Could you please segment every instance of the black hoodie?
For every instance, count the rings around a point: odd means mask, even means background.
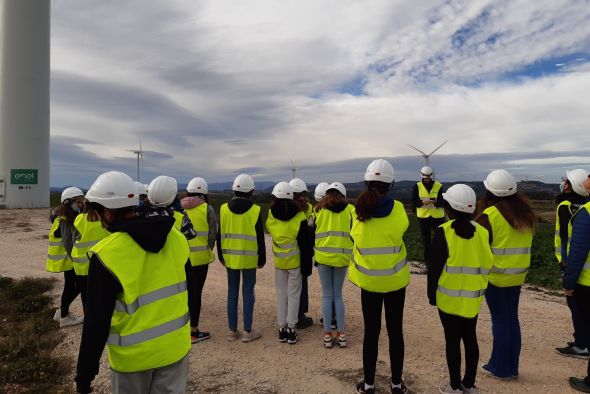
[[[301,273],[306,276],[310,276],[312,272],[313,245],[311,241],[310,233],[307,220],[305,219],[301,221],[297,237],[297,241],[300,252]],[[299,208],[292,200],[282,199],[278,199],[271,209],[271,212],[274,218],[283,221],[289,221],[298,214]]]
[[[116,278],[102,263],[97,256],[93,255],[90,260],[87,282],[86,308],[81,341],[78,359],[76,380],[79,392],[88,392],[91,382],[98,372],[100,359],[109,334],[111,321],[117,296],[123,290],[121,285]],[[164,247],[168,235],[174,224],[174,217],[155,216],[150,218],[138,217],[122,220],[108,228],[111,233],[122,232],[128,233],[135,242],[143,249],[149,252],[157,253]],[[187,278],[187,283],[191,283],[191,275],[190,262],[187,260],[185,267]]]
[[[258,262],[257,264],[258,268],[262,268],[266,262],[266,250],[262,217],[260,211],[255,227],[257,237],[258,251]],[[228,207],[233,214],[244,214],[253,206],[253,202],[247,198],[243,197],[233,197],[228,203]],[[221,245],[221,219],[220,217],[217,235],[217,249],[219,260],[223,262],[223,257]]]

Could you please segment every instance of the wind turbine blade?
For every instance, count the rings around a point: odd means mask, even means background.
[[[421,150],[417,148],[410,144],[407,145],[409,146],[420,153],[425,156],[427,156],[426,153],[425,153]]]
[[[449,141],[447,140],[445,141],[435,149],[427,156],[429,156],[436,152],[439,149],[445,144]]]

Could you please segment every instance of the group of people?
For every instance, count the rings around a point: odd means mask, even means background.
[[[208,187],[204,178],[194,178],[188,183],[186,197],[179,200],[176,179],[165,176],[156,177],[148,187],[115,170],[99,176],[85,195],[78,187],[63,190],[60,207],[52,212],[47,271],[64,273],[64,287],[60,307],[54,316],[62,327],[84,323],[76,376],[77,392],[89,393],[104,346],[108,345],[114,393],[179,393],[185,391],[190,345],[210,338],[210,333],[199,329],[201,295],[216,244],[218,258],[227,270],[228,341],[252,342],[263,334],[253,327],[255,272],[266,264],[264,229],[271,235],[274,255],[278,341],[297,344],[297,329],[313,324],[307,313],[307,280],[315,260],[322,288],[323,347],[347,347],[342,289],[347,272],[349,281],[360,288],[364,326],[363,349],[363,380],[356,385],[357,393],[374,393],[377,355],[383,308],[389,341],[392,393],[408,392],[402,378],[404,355],[403,316],[406,290],[410,277],[403,236],[410,224],[404,206],[390,195],[396,175],[390,163],[380,158],[370,163],[364,175],[365,188],[352,205],[347,202],[344,184],[322,182],[315,187],[315,208],[307,198],[307,185],[299,178],[279,183],[272,189],[269,216],[263,221],[260,207],[251,200],[255,187],[252,176],[240,174],[231,186],[235,196],[220,207],[219,220],[208,202]],[[438,388],[441,393],[479,393],[475,384],[479,355],[475,324],[485,296],[492,319],[493,348],[488,362],[479,367],[481,372],[500,379],[517,379],[521,341],[518,308],[521,288],[530,265],[532,239],[536,223],[535,215],[512,175],[504,170],[493,170],[484,181],[486,195],[477,203],[475,191],[467,185],[457,184],[444,191],[430,167],[421,168],[421,181],[415,185],[413,202],[420,225],[428,271],[427,299],[438,309],[445,336],[449,381]],[[556,254],[564,269],[564,287],[574,322],[575,340],[557,351],[564,355],[583,356],[588,352],[590,289],[590,203],[585,203],[590,191],[590,179],[584,170],[570,171],[563,183],[564,196],[557,209]],[[69,311],[69,303],[81,293],[85,318],[75,317]],[[590,378],[570,378],[571,387],[590,393]],[[238,330],[238,300],[242,280],[243,330]],[[461,341],[465,349],[465,374],[461,377]]]

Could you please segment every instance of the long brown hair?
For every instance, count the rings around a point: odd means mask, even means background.
[[[478,211],[482,212],[487,208],[491,206],[495,206],[510,225],[518,231],[534,233],[536,228],[537,220],[527,197],[523,194],[519,192],[510,196],[504,197],[500,197],[496,196],[487,190],[483,198],[479,203]]]
[[[365,181],[365,189],[359,196],[355,202],[355,209],[357,220],[363,222],[372,218],[375,214],[379,198],[387,193],[392,187],[394,183],[386,183],[378,181]]]
[[[65,222],[70,226],[73,226],[74,221],[78,213],[78,212],[74,211],[71,206],[71,203],[66,204],[62,203],[57,207],[57,212],[58,216],[61,216],[65,218]]]
[[[328,209],[344,203],[346,203],[346,199],[337,189],[331,189],[327,191],[325,196],[318,202],[314,208],[315,212],[319,212],[322,209],[326,208]]]
[[[301,212],[307,212],[309,199],[308,200],[307,196],[305,192],[301,192],[299,193],[293,193],[293,201]]]

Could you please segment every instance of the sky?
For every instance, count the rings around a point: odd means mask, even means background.
[[[198,175],[211,182],[231,181],[238,173],[249,173],[258,181],[290,180],[292,166],[307,183],[326,181],[352,182],[361,180],[367,165],[375,158],[387,158],[395,168],[397,180],[418,179],[423,160],[408,144],[428,152],[448,140],[430,159],[439,180],[482,180],[492,168],[506,168],[519,179],[558,182],[568,168],[590,168],[590,2],[585,0],[460,0],[438,1],[366,0],[252,0],[240,2],[225,0],[53,0],[51,35],[51,185],[88,187],[101,172],[118,169],[136,178],[136,151],[140,141],[144,152],[141,180],[146,183],[158,175],[171,175],[183,183]]]

